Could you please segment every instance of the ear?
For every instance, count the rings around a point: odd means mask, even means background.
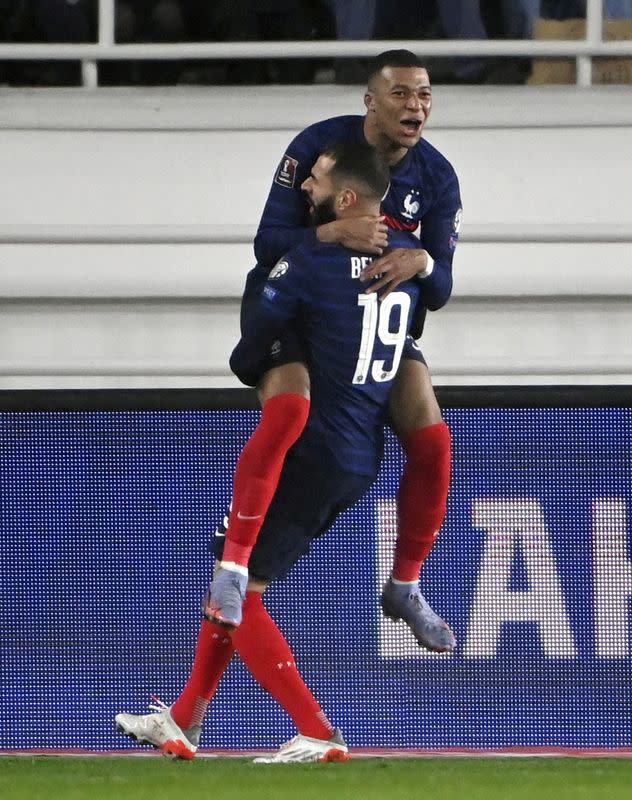
[[[371,92],[367,91],[364,96],[364,103],[367,110],[371,110],[371,109],[373,105],[373,95]]]
[[[357,193],[351,188],[347,187],[341,191],[338,195],[336,203],[336,210],[343,211],[353,206],[357,202],[358,198]]]

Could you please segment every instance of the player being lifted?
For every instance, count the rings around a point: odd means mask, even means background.
[[[194,758],[206,709],[235,650],[256,679],[277,700],[295,722],[299,734],[269,760],[280,762],[347,759],[347,748],[339,731],[335,730],[299,674],[290,647],[263,604],[262,595],[271,581],[281,578],[308,549],[312,540],[325,532],[342,511],[357,501],[375,480],[382,454],[384,423],[390,394],[418,302],[433,304],[437,299],[430,284],[427,289],[418,281],[403,282],[382,302],[375,293],[367,294],[359,270],[371,257],[336,243],[320,243],[314,237],[292,248],[271,271],[256,303],[251,303],[241,338],[230,360],[237,375],[247,382],[256,380],[280,331],[292,322],[304,340],[304,352],[312,377],[312,404],[304,431],[286,458],[279,484],[249,559],[250,575],[240,625],[229,630],[206,613],[198,637],[193,667],[187,684],[173,705],[148,715],[117,714],[116,726],[129,736],[181,758]],[[389,179],[388,166],[375,149],[360,141],[347,141],[326,149],[302,184],[311,204],[314,222],[376,216]],[[416,247],[411,233],[393,232],[392,242],[395,247]],[[216,558],[222,558],[223,537],[216,539]]]
[[[394,50],[378,55],[371,68],[365,98],[366,116],[340,116],[311,125],[294,139],[278,166],[255,240],[257,264],[248,277],[242,305],[242,326],[247,325],[253,304],[257,302],[272,266],[290,247],[298,244],[339,243],[367,254],[382,255],[390,242],[389,251],[365,270],[362,277],[367,283],[367,304],[378,291],[384,299],[404,280],[415,279],[424,293],[411,330],[415,340],[421,335],[426,308],[438,309],[448,301],[452,286],[452,259],[458,236],[461,203],[457,178],[451,164],[421,136],[433,102],[428,74],[419,59],[407,50]],[[450,477],[450,436],[436,400],[425,359],[412,338],[405,343],[390,401],[390,422],[403,447],[406,459],[397,498],[398,534],[391,577],[384,588],[380,602],[386,616],[406,621],[421,646],[434,651],[450,651],[457,644],[450,629],[431,609],[417,586],[421,569],[444,520]],[[308,415],[311,378],[313,395],[315,374],[322,368],[317,356],[308,360],[299,335],[287,325],[256,379],[263,411],[260,423],[242,452],[235,473],[232,508],[227,526],[222,575],[211,587],[209,614],[229,626],[239,625],[248,572],[248,559],[276,487],[286,454],[302,431]],[[368,141],[384,155],[390,165],[390,185],[378,212],[332,220],[318,218],[312,227],[302,188],[319,153],[333,140]],[[400,247],[394,231],[418,232],[414,249]]]

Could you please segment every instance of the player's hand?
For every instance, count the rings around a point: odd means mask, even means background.
[[[382,299],[396,289],[398,285],[413,278],[427,267],[428,259],[428,252],[422,249],[396,248],[381,258],[373,261],[371,265],[363,270],[360,276],[361,281],[370,283],[365,293],[379,292]]]
[[[359,217],[340,220],[320,226],[317,234],[320,241],[329,242],[337,242],[350,249],[370,254],[381,255],[388,244],[388,229],[383,216],[367,215]]]

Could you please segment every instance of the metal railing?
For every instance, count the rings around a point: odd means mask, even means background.
[[[114,40],[114,0],[99,0],[98,23],[98,42],[91,44],[22,44],[0,43],[0,59],[15,60],[80,60],[82,68],[82,83],[85,88],[94,88],[98,86],[97,62],[101,60],[162,60],[221,59],[298,58],[329,58],[373,56],[386,49],[404,48],[416,51],[423,50],[424,57],[558,57],[575,58],[577,67],[577,85],[590,86],[592,82],[592,57],[632,57],[632,41],[602,41],[603,8],[601,0],[587,0],[586,39],[573,41],[551,40],[409,40],[254,42],[216,42],[157,44],[116,44]]]

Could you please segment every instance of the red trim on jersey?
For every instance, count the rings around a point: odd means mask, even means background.
[[[388,215],[384,215],[384,220],[388,227],[399,230],[415,231],[419,225],[419,221],[404,222],[398,218],[392,217]]]

